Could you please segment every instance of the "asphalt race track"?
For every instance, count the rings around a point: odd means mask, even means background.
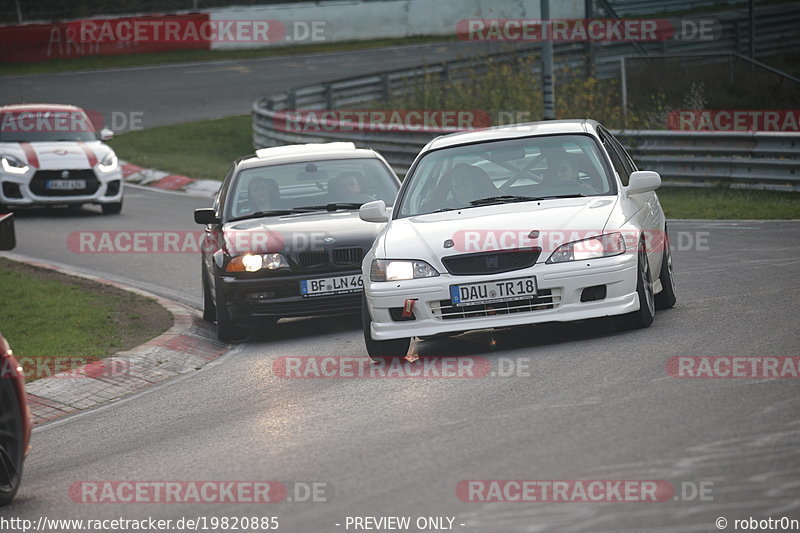
[[[140,118],[142,128],[251,113],[253,102],[260,98],[296,87],[393,69],[400,69],[456,59],[467,59],[479,54],[508,50],[494,43],[471,42],[458,42],[402,46],[370,50],[243,60],[229,60],[82,72],[70,72],[48,75],[0,76],[0,104],[27,102],[70,103],[102,114],[107,121],[112,120],[112,113],[120,114],[119,125],[124,130],[130,126],[129,122]]]
[[[490,361],[494,372],[480,379],[286,379],[273,373],[273,362],[284,356],[333,355],[366,358],[358,317],[283,320],[273,335],[252,338],[201,370],[103,407],[47,424],[35,431],[21,491],[12,506],[0,511],[0,517],[41,518],[145,518],[168,519],[233,516],[278,516],[281,532],[345,532],[346,516],[454,517],[453,530],[478,532],[545,531],[717,531],[714,521],[723,516],[732,532],[734,519],[800,518],[800,389],[796,379],[680,379],[667,373],[667,362],[674,356],[798,356],[797,302],[800,298],[800,221],[671,221],[669,225],[680,299],[674,309],[658,313],[653,327],[633,332],[617,333],[608,319],[470,334],[418,342],[415,349],[423,356],[473,356]],[[101,274],[195,305],[200,303],[199,256],[191,253],[90,253],[69,247],[74,232],[117,231],[196,231],[191,210],[208,205],[210,200],[129,187],[121,216],[101,216],[97,208],[36,210],[17,215],[18,248],[14,252]],[[258,504],[86,504],[71,500],[69,487],[87,481],[179,481],[281,481],[286,485],[324,483],[326,501]],[[461,480],[666,480],[675,488],[675,497],[663,502],[593,503],[477,503],[461,501],[455,490]],[[163,123],[246,112],[221,98],[211,108],[201,104],[176,109]],[[53,99],[69,74],[30,78],[43,94]],[[275,69],[271,83],[275,90],[297,84],[305,70]],[[88,84],[78,104],[111,97],[100,85]],[[134,73],[123,70],[104,73],[110,87],[122,86]],[[156,89],[143,97],[155,111],[168,107]],[[320,69],[301,81],[341,76],[343,69]],[[160,79],[159,69],[135,69],[137,79]],[[210,88],[198,85],[198,103],[209,96]],[[132,97],[120,99],[120,108],[139,105]],[[253,88],[263,74],[251,68]],[[364,52],[379,68],[379,54]],[[274,60],[302,64],[300,57]],[[203,70],[200,64],[181,68]]]

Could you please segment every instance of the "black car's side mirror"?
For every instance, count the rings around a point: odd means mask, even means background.
[[[214,208],[201,208],[194,211],[194,219],[196,223],[205,225],[210,224],[219,224],[221,221],[216,215]]]
[[[16,244],[14,224],[12,213],[8,213],[4,214],[0,214],[0,251],[6,251],[14,249]]]

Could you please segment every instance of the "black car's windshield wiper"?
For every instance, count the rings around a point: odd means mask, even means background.
[[[290,214],[296,212],[295,210],[267,210],[265,211],[258,211],[246,214],[228,219],[229,222],[237,221],[242,220],[256,218],[271,216],[277,216]]]
[[[478,199],[470,201],[470,206],[476,206],[496,204],[516,202],[533,201],[543,199],[538,197],[521,196],[511,195],[501,195]]]
[[[366,202],[336,202],[334,203],[329,203],[324,205],[312,206],[306,206],[295,208],[295,211],[310,211],[321,210],[334,211],[342,209],[358,209]]]

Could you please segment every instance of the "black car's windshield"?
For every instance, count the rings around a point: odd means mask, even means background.
[[[66,111],[41,109],[32,109],[21,111],[8,111],[0,113],[0,142],[49,142],[66,141],[83,142],[96,140],[94,124],[84,112],[70,110]]]
[[[590,135],[551,135],[487,142],[437,150],[423,157],[411,175],[409,184],[398,210],[399,217],[507,203],[615,194],[615,186],[601,157],[596,141]]]
[[[335,159],[264,166],[242,170],[231,183],[226,221],[262,216],[321,211],[356,210],[364,203],[375,200],[383,200],[388,206],[393,204],[399,185],[394,173],[381,161],[374,158],[354,158],[350,159]]]

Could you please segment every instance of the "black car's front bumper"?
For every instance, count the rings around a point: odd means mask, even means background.
[[[262,319],[273,318],[341,314],[352,313],[360,310],[362,290],[353,293],[306,297],[301,294],[301,281],[306,280],[348,275],[361,276],[360,270],[347,270],[343,271],[262,278],[237,278],[230,276],[216,277],[223,294],[228,313],[234,322],[241,325],[256,324]]]

